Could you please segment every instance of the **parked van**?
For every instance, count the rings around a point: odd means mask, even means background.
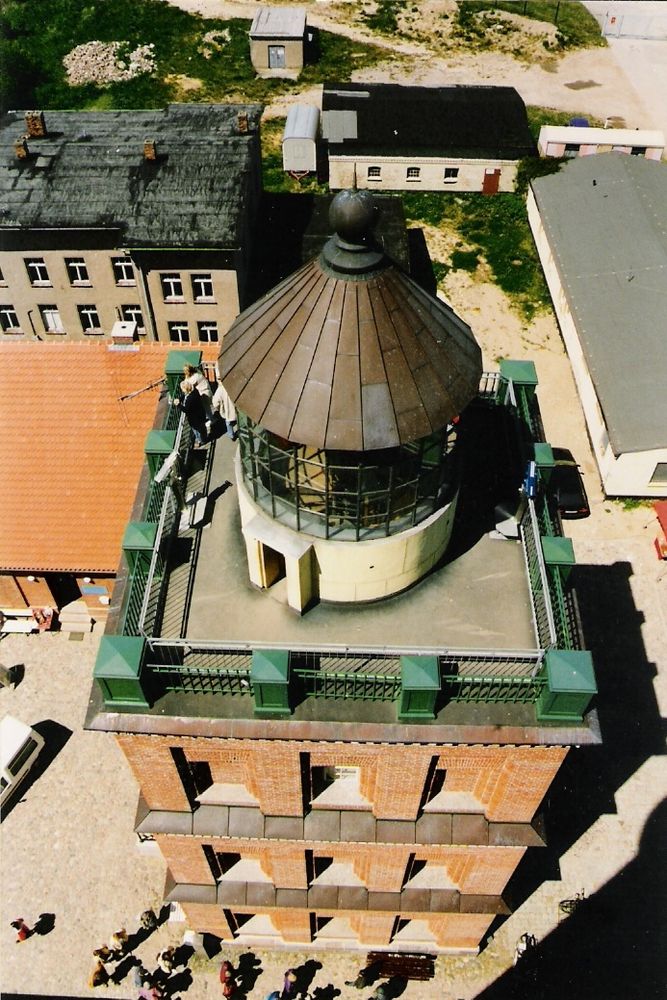
[[[5,805],[29,772],[44,745],[44,739],[31,727],[8,714],[0,722],[0,756],[1,762],[0,785],[0,805]]]

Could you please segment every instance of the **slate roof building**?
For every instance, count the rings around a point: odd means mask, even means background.
[[[604,491],[611,496],[667,497],[667,358],[664,333],[667,310],[667,167],[640,157],[612,153],[575,159],[554,175],[533,180],[528,198],[529,219],[576,381]]]
[[[411,87],[389,84],[345,84],[325,83],[322,98],[322,137],[328,145],[330,186],[335,189],[356,185],[361,188],[393,190],[458,190],[491,193],[513,190],[518,162],[524,157],[536,155],[536,147],[528,126],[525,105],[515,88],[487,86]]]
[[[6,339],[79,340],[109,336],[116,320],[136,323],[136,337],[175,343],[217,343],[246,301],[248,264],[261,189],[259,123],[260,105],[211,105],[189,104],[148,111],[8,113],[0,125],[0,183],[2,248],[0,252],[0,338]]]
[[[590,654],[580,647],[571,544],[561,536],[542,489],[518,506],[522,460],[529,455],[545,478],[553,464],[550,446],[541,441],[534,366],[504,361],[500,374],[483,376],[473,333],[450,309],[418,288],[372,238],[373,198],[368,192],[340,192],[332,202],[331,237],[321,252],[242,313],[227,335],[218,363],[224,386],[238,408],[238,445],[224,436],[205,452],[191,452],[182,427],[164,436],[163,447],[182,452],[188,490],[208,493],[207,515],[184,524],[169,487],[159,480],[160,455],[144,475],[126,535],[126,554],[97,660],[87,728],[113,732],[140,786],[135,832],[156,843],[167,865],[165,897],[192,929],[216,934],[229,945],[441,953],[474,952],[495,918],[509,911],[503,891],[528,848],[542,843],[539,806],[570,747],[600,741],[595,712],[589,709],[595,683]],[[489,537],[495,503],[514,498],[516,539]]]

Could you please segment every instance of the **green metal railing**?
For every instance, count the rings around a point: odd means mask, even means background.
[[[304,691],[309,697],[369,701],[394,701],[399,697],[401,689],[400,677],[378,674],[357,674],[335,673],[299,668],[295,668],[291,675],[298,679],[304,687]]]

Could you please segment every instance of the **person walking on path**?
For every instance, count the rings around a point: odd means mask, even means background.
[[[173,946],[164,950],[157,955],[156,959],[158,967],[166,976],[170,975],[174,968],[174,963],[175,949]]]
[[[224,960],[221,966],[219,976],[222,988],[222,996],[226,998],[233,997],[236,993],[238,989],[238,985],[235,976],[235,970],[231,962]]]
[[[202,399],[206,413],[207,419],[210,419],[212,411],[212,391],[211,386],[204,374],[200,370],[189,364],[184,365],[184,381],[189,383],[198,392]]]
[[[93,956],[103,962],[107,962],[112,961],[114,957],[114,952],[106,945],[104,945],[99,948],[93,951]]]
[[[127,947],[128,941],[128,935],[125,928],[121,928],[120,930],[111,935],[110,946],[115,960],[122,958]]]
[[[194,390],[188,381],[184,380],[181,384],[183,395],[182,401],[175,400],[176,404],[181,406],[192,429],[195,437],[195,447],[203,447],[207,440],[206,421],[206,415],[201,395]]]
[[[139,919],[141,928],[148,933],[152,933],[158,926],[158,919],[153,909],[148,909],[143,911]]]
[[[98,959],[92,972],[88,983],[89,987],[94,988],[102,985],[107,986],[110,979],[110,976],[101,960]]]
[[[284,979],[283,988],[281,996],[281,1000],[291,1000],[296,996],[297,990],[297,975],[293,969],[287,969],[284,975]]]
[[[15,920],[11,922],[11,926],[17,931],[16,943],[20,943],[24,941],[34,933],[34,931],[25,921],[21,916]]]

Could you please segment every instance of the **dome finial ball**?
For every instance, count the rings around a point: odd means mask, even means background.
[[[340,190],[334,198],[330,206],[329,217],[330,223],[338,235],[347,242],[352,244],[362,242],[370,236],[376,222],[377,208],[373,195],[369,190]]]

